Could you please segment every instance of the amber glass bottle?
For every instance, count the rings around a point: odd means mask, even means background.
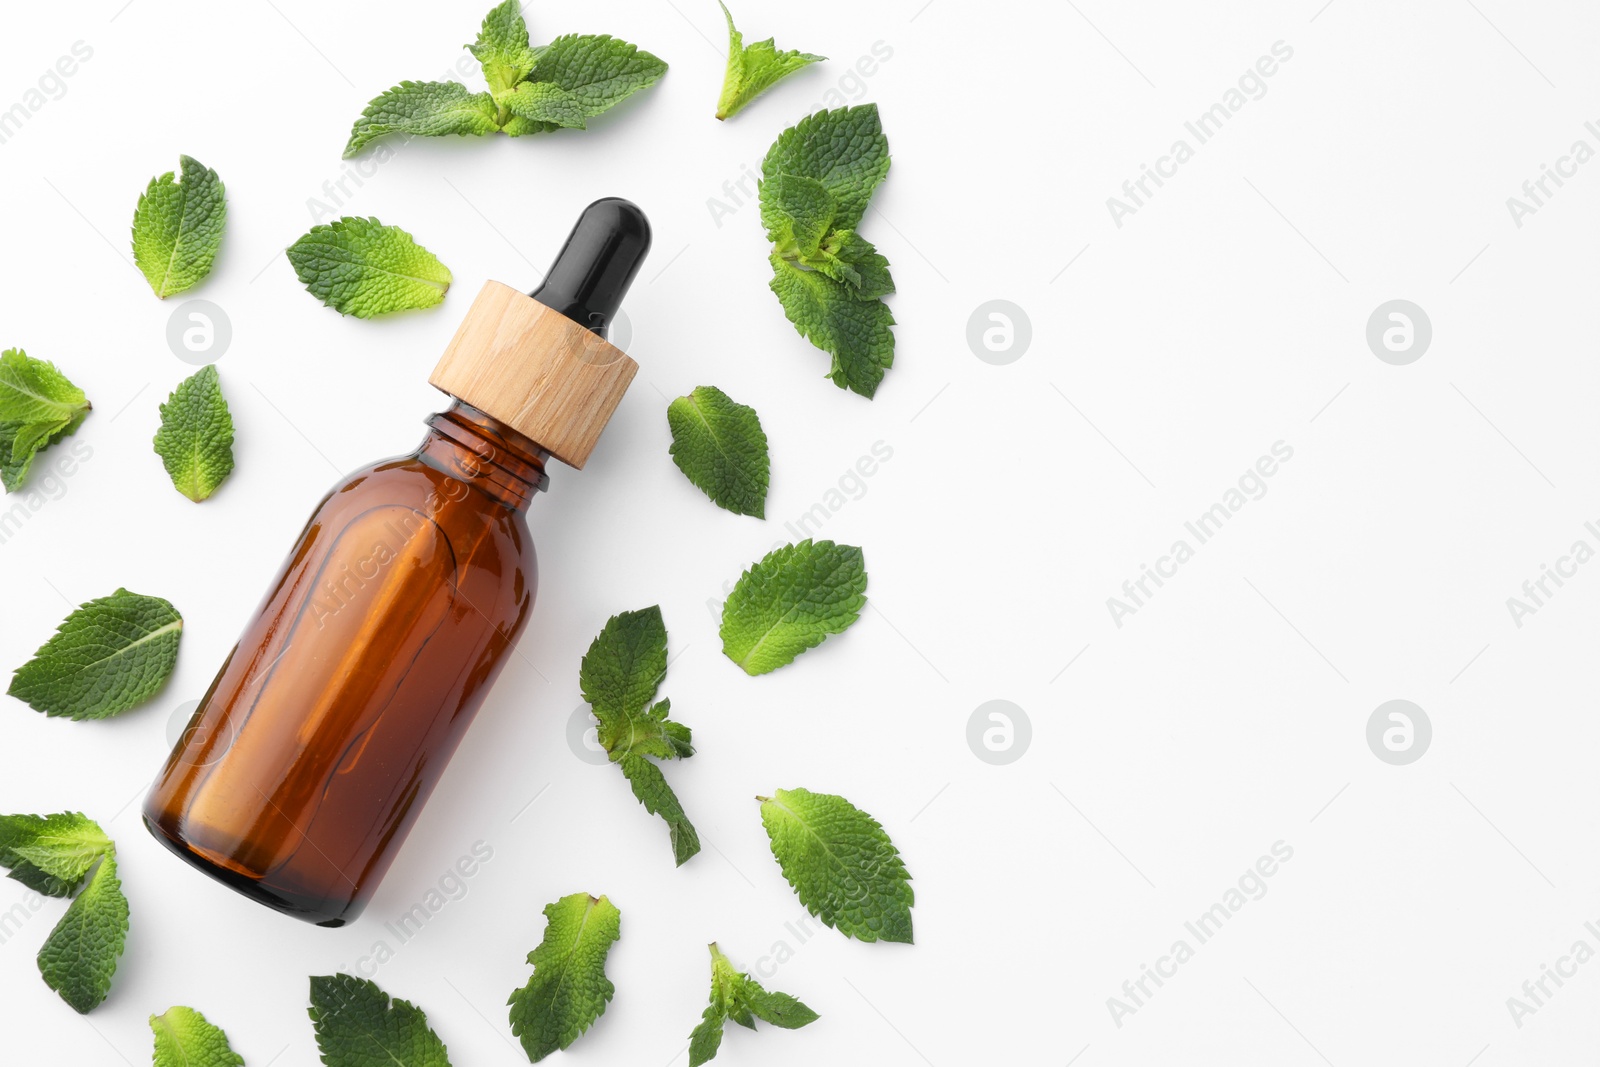
[[[609,198],[587,208],[540,289],[529,297],[493,282],[487,283],[430,380],[456,399],[428,420],[429,432],[415,452],[356,471],[321,502],[198,708],[147,798],[143,818],[156,837],[187,862],[268,906],[324,926],[343,926],[364,908],[487,693],[533,607],[538,574],[524,513],[546,482],[545,463],[551,456],[581,468],[637,367],[603,337],[649,246],[649,226],[635,205]]]

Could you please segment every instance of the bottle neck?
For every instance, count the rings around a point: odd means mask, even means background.
[[[444,474],[482,492],[509,509],[524,512],[534,495],[549,485],[545,465],[550,454],[537,443],[469,404],[455,399],[449,408],[426,419],[431,431],[418,451],[419,458]]]

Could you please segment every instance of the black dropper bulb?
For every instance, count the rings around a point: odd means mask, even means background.
[[[650,224],[640,207],[627,200],[613,197],[596,200],[583,211],[541,285],[530,294],[534,299],[604,337],[651,245]]]

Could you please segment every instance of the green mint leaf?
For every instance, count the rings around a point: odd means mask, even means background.
[[[576,97],[589,118],[608,110],[632,95],[654,84],[667,71],[667,64],[648,52],[639,49],[634,45],[607,35],[572,35],[561,37],[540,49],[533,75],[533,81],[554,84]]]
[[[166,470],[178,491],[196,503],[208,499],[234,468],[233,448],[234,426],[214,365],[207,365],[180,384],[160,408],[161,425],[153,440],[154,451],[161,456]]]
[[[330,224],[316,226],[290,246],[286,253],[303,285],[326,305],[344,314],[366,319],[401,310],[428,308],[441,302],[452,281],[451,271],[401,228],[380,223],[376,218],[344,217]]]
[[[125,942],[130,911],[116,874],[115,856],[106,855],[37,953],[37,963],[45,983],[80,1014],[86,1014],[105,1000]]]
[[[566,1049],[603,1014],[615,991],[603,968],[611,945],[620,937],[620,911],[604,896],[596,897],[580,892],[562,898],[543,909],[547,924],[541,944],[529,953],[526,961],[536,968],[527,985],[513,992],[509,999],[511,1027],[532,1063],[559,1049]]]
[[[525,79],[534,68],[536,55],[529,45],[529,35],[518,0],[505,0],[488,13],[484,20],[476,43],[466,46],[479,62],[492,93],[496,99]]]
[[[67,812],[43,816],[23,814],[0,816],[0,866],[11,868],[11,877],[48,896],[70,896],[97,860],[114,852],[114,845],[97,824],[80,813]]]
[[[9,349],[0,354],[0,422],[27,424],[50,424],[59,427],[89,410],[90,405],[83,391],[73,384],[51,363],[29,357],[20,349]]]
[[[232,1050],[224,1031],[210,1023],[199,1011],[183,1006],[174,1006],[162,1015],[149,1017],[149,1023],[154,1035],[153,1067],[243,1067],[245,1060]]]
[[[763,177],[769,180],[781,174],[799,175],[820,181],[837,202],[838,210],[833,226],[842,229],[855,229],[865,213],[873,192],[887,175],[890,165],[889,151],[875,103],[814,113],[780,135],[763,161]],[[767,195],[763,184],[763,201]]]
[[[618,762],[635,796],[649,813],[659,815],[668,825],[670,842],[676,866],[681,866],[701,850],[701,844],[698,835],[658,766],[642,756],[630,755],[622,758]]]
[[[70,614],[31,660],[15,671],[7,693],[50,716],[64,716],[77,720],[106,718],[142,704],[160,690],[175,667],[182,627],[182,617],[167,600],[119,589],[112,595],[85,603]]]
[[[870,242],[849,230],[833,231],[817,250],[800,261],[801,266],[808,266],[845,285],[849,295],[861,300],[876,300],[893,292],[895,287],[887,261]]]
[[[310,978],[310,1014],[322,1063],[328,1067],[450,1067],[445,1045],[428,1025],[424,1012],[406,1000],[390,997],[372,981],[341,973]]]
[[[871,399],[894,358],[893,314],[881,300],[865,300],[847,283],[836,281],[820,270],[811,268],[774,253],[770,258],[775,274],[769,285],[799,333],[816,346],[833,356],[828,377],[837,385]]]
[[[499,127],[495,102],[488,92],[473,93],[458,82],[403,82],[370,101],[354,125],[342,158],[353,158],[370,142],[391,134],[414,136],[481,135],[495,132]]]
[[[613,616],[593,641],[580,663],[580,687],[596,718],[598,740],[629,781],[635,795],[651,814],[659,814],[668,823],[676,864],[680,865],[700,850],[698,836],[658,767],[649,760],[687,758],[693,754],[691,729],[668,719],[670,701],[653,702],[667,669],[667,631],[658,605]]]
[[[824,61],[828,57],[795,51],[777,51],[773,37],[745,47],[742,34],[736,29],[730,12],[724,2],[723,7],[729,33],[728,60],[724,83],[716,114],[718,120],[724,120],[736,114],[752,101],[783,78],[813,63]]]
[[[756,1018],[786,1029],[798,1029],[820,1017],[802,1002],[785,993],[769,992],[747,974],[738,971],[714,942],[708,946],[712,959],[712,980],[709,1004],[690,1037],[690,1067],[698,1067],[714,1057],[720,1045],[725,1020],[730,1018],[752,1029]]]
[[[799,789],[779,790],[770,798],[761,798],[761,818],[781,869],[804,906],[823,923],[851,937],[864,941],[912,942],[912,892],[909,875],[895,847],[879,823],[841,797]]]
[[[761,186],[761,215],[769,237],[779,252],[807,257],[816,255],[824,238],[829,234],[838,211],[838,204],[825,185],[817,179],[791,174],[779,174],[767,179]]]
[[[505,128],[507,133],[513,136],[534,132],[547,132],[546,127],[586,128],[587,112],[578,96],[550,82],[523,82],[504,98],[503,103],[514,117],[524,120],[523,124],[508,123]]]
[[[132,244],[135,261],[159,299],[191,289],[208,275],[221,244],[226,216],[225,187],[215,171],[184,154],[180,156],[181,180],[175,183],[172,171],[152,179],[138,202],[132,226]]]
[[[813,542],[809,539],[774,550],[743,573],[724,605],[720,632],[724,653],[750,675],[764,674],[792,662],[799,654],[821,643],[828,636],[842,632],[855,622],[866,600],[867,577],[862,549],[829,541]]]
[[[769,482],[768,442],[754,409],[736,402],[714,386],[702,386],[669,403],[668,420],[672,441],[668,454],[687,478],[719,506],[737,514],[764,518],[764,504]]]
[[[7,493],[20,489],[25,482],[33,461],[39,451],[43,451],[75,432],[87,412],[78,416],[37,444],[25,443],[18,447],[19,434],[26,434],[28,442],[37,441],[38,424],[0,423],[0,483]]]

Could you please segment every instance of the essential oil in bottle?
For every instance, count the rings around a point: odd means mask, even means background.
[[[579,219],[541,287],[529,296],[492,280],[484,286],[429,380],[454,402],[427,420],[428,432],[416,451],[357,470],[322,499],[191,720],[146,799],[144,823],[163,844],[192,865],[261,903],[319,925],[340,926],[356,918],[372,895],[494,681],[533,607],[538,574],[525,511],[545,485],[551,457],[581,470],[638,367],[604,336],[650,245],[649,223],[636,205],[614,197],[592,203]]]

